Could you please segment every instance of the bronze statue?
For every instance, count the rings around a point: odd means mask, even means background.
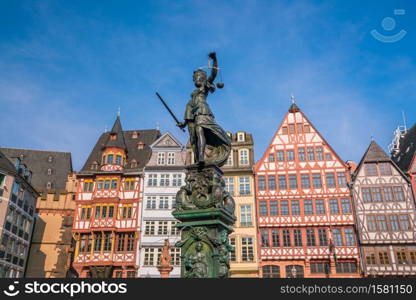
[[[220,167],[226,162],[231,148],[231,140],[224,130],[215,122],[214,116],[206,100],[209,93],[215,92],[215,88],[214,81],[217,75],[218,65],[216,53],[212,51],[209,56],[213,63],[210,76],[207,79],[207,73],[201,69],[194,71],[193,80],[196,88],[191,94],[191,98],[186,106],[184,122],[180,122],[176,125],[182,129],[187,126],[190,137],[190,142],[194,154],[195,162],[200,165],[207,164],[214,164]],[[217,84],[217,87],[222,88],[223,84]],[[208,154],[205,148],[209,148],[210,152]]]

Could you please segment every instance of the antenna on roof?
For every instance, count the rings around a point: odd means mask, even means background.
[[[107,125],[105,125],[104,132],[105,134],[107,131]]]
[[[122,108],[118,107],[117,116],[120,117],[121,109]]]
[[[407,131],[406,120],[404,110],[402,110],[402,116],[403,120],[404,130]]]
[[[159,122],[156,122],[156,129],[159,130],[160,130]]]

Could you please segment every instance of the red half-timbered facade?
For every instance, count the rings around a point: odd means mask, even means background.
[[[350,192],[347,185],[350,179],[348,165],[344,163],[297,106],[292,104],[266,151],[255,166],[256,195],[259,255],[261,276],[267,277],[359,277],[359,254],[356,238]]]
[[[116,118],[112,131],[102,134],[82,169],[77,176],[76,207],[73,226],[73,235],[76,242],[73,266],[78,273],[79,277],[99,277],[103,278],[114,277],[137,277],[139,263],[137,255],[140,227],[139,215],[142,196],[142,190],[143,168],[149,159],[151,151],[149,147],[160,135],[159,130],[141,130],[123,131],[119,117]]]

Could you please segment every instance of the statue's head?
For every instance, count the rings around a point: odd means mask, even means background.
[[[193,79],[194,83],[196,87],[200,87],[204,85],[206,85],[205,84],[207,80],[207,74],[204,70],[200,69],[199,69],[195,71],[194,70]]]
[[[198,242],[195,248],[197,252],[198,250],[198,252],[202,251],[203,247],[202,243],[200,242]]]

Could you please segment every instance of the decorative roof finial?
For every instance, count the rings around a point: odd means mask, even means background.
[[[374,138],[372,134],[370,138],[372,142],[373,140],[374,142]]]
[[[104,132],[105,134],[107,131],[107,125],[105,125]]]
[[[120,117],[121,109],[122,108],[118,107],[117,116]]]
[[[295,95],[294,97],[293,92],[290,97],[292,102],[293,105],[295,102]]]
[[[156,122],[156,129],[159,130],[160,130],[159,122]]]

